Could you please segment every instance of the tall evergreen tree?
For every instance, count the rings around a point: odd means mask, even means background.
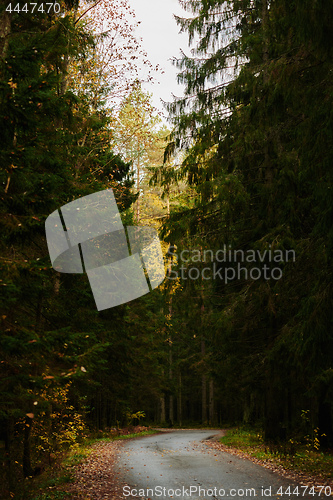
[[[282,279],[248,279],[234,280],[230,285],[216,281],[215,290],[219,305],[216,316],[220,328],[219,339],[221,352],[216,360],[231,368],[218,381],[226,387],[233,384],[235,358],[240,358],[241,374],[236,385],[242,395],[235,415],[251,413],[263,421],[267,439],[282,437],[299,427],[301,409],[311,406],[312,422],[332,441],[332,381],[329,374],[333,352],[329,324],[332,319],[329,304],[332,298],[331,237],[331,172],[329,166],[332,158],[330,100],[331,43],[332,7],[329,3],[271,1],[189,1],[180,2],[194,16],[189,19],[177,19],[180,25],[196,43],[192,57],[183,56],[177,63],[180,70],[179,79],[186,84],[185,98],[170,105],[175,127],[169,151],[180,146],[188,151],[181,172],[197,192],[195,208],[172,216],[166,228],[177,242],[184,240],[184,225],[188,236],[204,242],[214,249],[223,248],[224,243],[232,249],[264,251],[270,249],[284,251],[294,249],[298,261],[281,263]],[[286,403],[277,409],[277,398]],[[324,12],[325,22],[319,24]],[[252,387],[261,387],[260,393]]]
[[[112,186],[121,211],[128,210],[134,200],[129,164],[111,150],[109,120],[101,105],[92,107],[87,95],[79,96],[70,89],[67,79],[68,61],[84,57],[84,51],[94,43],[91,33],[75,22],[75,16],[61,3],[62,13],[49,15],[40,12],[23,14],[5,11],[5,5],[1,4],[0,20],[1,46],[0,75],[0,132],[2,139],[0,156],[1,168],[1,312],[2,332],[0,341],[1,353],[1,403],[0,416],[1,440],[5,442],[4,471],[8,481],[4,483],[4,496],[15,488],[16,477],[34,475],[35,471],[38,449],[34,427],[40,429],[46,413],[51,427],[52,412],[50,408],[69,379],[78,380],[77,387],[86,385],[81,380],[89,369],[93,375],[102,355],[104,364],[108,362],[110,339],[118,336],[115,330],[105,340],[103,318],[98,319],[86,276],[57,275],[51,268],[46,244],[44,225],[46,217],[60,206],[78,197]],[[72,394],[78,409],[83,410],[81,397]]]

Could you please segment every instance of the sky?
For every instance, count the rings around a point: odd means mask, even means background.
[[[153,103],[156,108],[166,113],[160,99],[168,102],[172,101],[172,93],[177,96],[181,96],[183,87],[177,84],[177,69],[172,64],[170,60],[174,57],[179,57],[181,48],[187,53],[189,53],[188,44],[188,35],[185,33],[179,34],[179,29],[173,16],[174,13],[182,17],[186,17],[186,15],[178,3],[178,0],[129,0],[129,3],[136,13],[137,20],[142,22],[135,33],[142,38],[142,46],[147,53],[149,59],[153,65],[158,65],[166,72],[158,77],[159,84],[150,85],[146,85],[145,89],[153,94]]]

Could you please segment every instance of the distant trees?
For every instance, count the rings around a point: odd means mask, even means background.
[[[149,153],[155,148],[156,138],[157,126],[161,121],[154,109],[151,102],[151,96],[143,91],[140,82],[136,81],[132,87],[131,92],[121,101],[118,114],[115,117],[113,124],[114,135],[113,139],[115,148],[127,161],[131,163],[135,180],[137,194],[137,198],[135,212],[135,219],[138,224],[140,221],[140,199],[142,192],[143,183],[147,173],[147,167],[149,159]]]

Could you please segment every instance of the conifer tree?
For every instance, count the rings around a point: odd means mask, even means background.
[[[5,442],[4,469],[7,480],[3,484],[12,492],[19,476],[30,476],[39,470],[37,466],[44,458],[39,455],[38,435],[33,431],[43,422],[50,426],[52,399],[71,380],[76,380],[76,387],[86,386],[82,379],[89,370],[93,374],[98,363],[107,363],[110,338],[103,337],[106,322],[97,316],[86,276],[57,275],[51,267],[46,244],[44,224],[47,216],[64,204],[86,194],[112,187],[121,210],[128,210],[134,200],[130,170],[130,165],[111,150],[109,120],[101,105],[92,108],[88,95],[77,96],[67,84],[67,59],[76,60],[94,43],[91,34],[75,21],[73,12],[64,10],[65,4],[61,2],[62,12],[58,14],[29,13],[22,16],[15,12],[8,13],[2,3],[0,12],[2,57],[0,63],[0,132],[2,139],[0,156],[1,170],[1,312],[2,332],[0,341],[1,355],[1,403],[0,416],[1,440]],[[84,409],[80,394],[72,395],[79,411]],[[116,338],[117,334],[113,329],[109,337]],[[60,443],[54,438],[54,448]],[[45,410],[49,417],[45,420]]]
[[[331,98],[331,45],[332,5],[323,1],[321,10],[317,3],[296,1],[189,1],[180,2],[193,16],[188,19],[178,19],[179,25],[196,44],[191,57],[183,55],[177,63],[180,70],[179,79],[186,84],[185,97],[168,106],[174,117],[173,141],[168,150],[182,148],[188,151],[180,173],[196,191],[195,208],[172,215],[165,229],[177,243],[186,242],[184,234],[217,250],[225,244],[233,249],[264,251],[270,249],[284,251],[294,249],[298,262],[282,262],[283,279],[247,279],[243,277],[227,285],[223,279],[215,281],[215,316],[219,330],[215,339],[220,345],[216,360],[225,367],[218,379],[224,388],[236,386],[241,394],[251,394],[250,398],[240,398],[231,417],[238,418],[249,414],[263,420],[266,439],[282,438],[297,428],[302,407],[310,404],[310,394],[317,402],[312,412],[312,421],[332,440],[332,403],[329,368],[333,353],[328,323],[332,315],[328,304],[332,297],[331,280],[331,232],[327,223],[331,208],[331,170],[332,145],[326,132],[332,127],[328,109]],[[276,399],[286,402],[277,408]],[[325,22],[319,25],[324,11]]]

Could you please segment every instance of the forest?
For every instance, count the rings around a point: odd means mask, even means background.
[[[333,3],[328,0],[179,0],[188,16],[176,18],[180,31],[187,33],[192,52],[175,59],[179,82],[184,83],[184,96],[166,104],[170,126],[165,127],[142,84],[157,78],[159,69],[152,66],[135,35],[135,18],[126,0],[85,2],[60,0],[47,10],[39,5],[5,1],[0,2],[0,132],[1,220],[0,455],[3,477],[0,493],[13,491],[16,476],[32,477],[59,454],[94,432],[138,424],[172,427],[201,426],[221,427],[240,423],[260,428],[267,443],[314,436],[322,449],[333,448],[333,303],[332,299],[333,209]],[[86,274],[61,274],[52,268],[45,235],[45,220],[53,212],[70,201],[112,188],[124,225],[149,225],[158,231],[164,256],[166,278],[156,290],[128,303],[98,312]]]

